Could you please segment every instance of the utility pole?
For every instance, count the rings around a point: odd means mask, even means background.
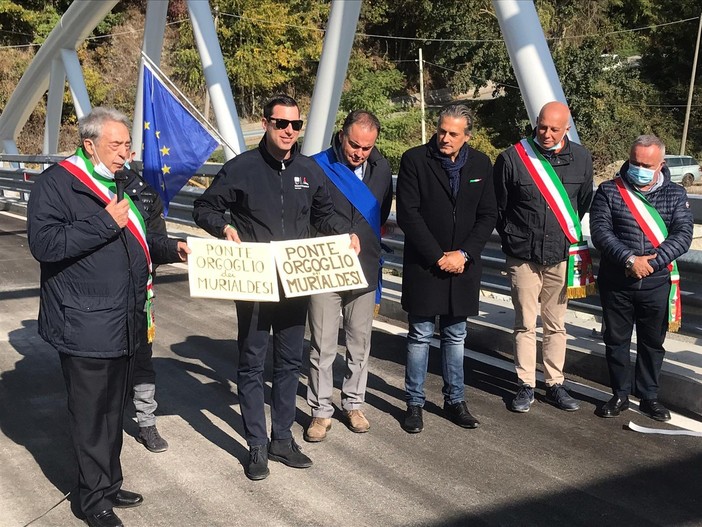
[[[210,100],[209,89],[206,88],[205,98],[204,105],[204,117],[206,122],[210,121],[209,120],[210,104]],[[214,8],[215,13],[214,18],[214,22],[215,34],[217,30],[218,22],[219,9],[216,4]]]
[[[682,138],[680,151],[680,155],[684,155],[688,130],[691,105],[693,96],[697,62],[700,45],[700,37],[702,33],[702,13],[701,13],[698,27],[698,31],[692,67],[692,71],[689,91]]]
[[[424,86],[423,69],[423,60],[422,49],[420,46],[419,51],[419,69],[420,91],[421,122],[422,138],[422,144],[426,144],[426,136],[425,113]]]

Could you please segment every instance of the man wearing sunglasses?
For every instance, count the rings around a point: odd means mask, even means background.
[[[295,100],[285,95],[276,95],[264,105],[262,123],[265,133],[257,149],[245,152],[226,163],[211,185],[194,204],[194,218],[196,223],[212,235],[236,242],[266,242],[310,238],[312,227],[323,234],[338,234],[349,232],[345,221],[334,212],[334,207],[326,187],[324,172],[313,160],[300,154],[297,140],[303,123]],[[238,391],[245,434],[250,451],[245,473],[251,480],[260,480],[269,476],[268,458],[295,468],[306,468],[312,465],[311,459],[302,453],[292,436],[296,407],[296,395],[303,350],[304,334],[309,297],[281,298],[278,303],[237,301],[238,335]],[[271,393],[271,436],[269,442],[264,409],[264,366],[271,327],[273,331],[273,379]],[[351,234],[352,247],[360,253],[360,243],[357,235]],[[232,224],[227,222],[225,214],[229,210]]]
[[[380,303],[379,275],[381,254],[380,229],[388,218],[392,202],[392,175],[390,165],[374,146],[380,130],[380,123],[375,115],[363,110],[355,110],[347,116],[339,133],[335,135],[330,148],[313,157],[327,174],[329,190],[337,213],[344,218],[347,228],[358,234],[364,249],[359,259],[369,286],[364,289],[318,294],[311,297],[309,311],[311,339],[310,364],[307,398],[312,414],[312,420],[305,433],[305,440],[312,442],[323,441],[332,423],[333,364],[336,357],[340,311],[343,311],[346,356],[341,398],[341,405],[346,423],[351,431],[358,433],[368,432],[370,425],[361,408],[365,398],[374,306]]]

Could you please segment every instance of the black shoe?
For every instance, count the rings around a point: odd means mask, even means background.
[[[534,388],[528,384],[522,384],[517,392],[515,397],[512,401],[510,407],[513,412],[524,413],[528,412],[535,399],[534,396]]]
[[[555,385],[548,387],[546,391],[546,401],[552,404],[561,410],[570,411],[577,411],[580,407],[580,403],[568,394],[568,392],[562,384],[555,384]]]
[[[268,466],[268,460],[267,445],[256,445],[250,447],[249,458],[249,463],[245,470],[245,475],[250,479],[255,481],[265,479],[270,473]]]
[[[294,439],[273,440],[269,443],[268,456],[271,460],[277,461],[293,468],[308,468],[312,466],[313,462],[309,457],[302,453],[301,449],[294,440]]]
[[[664,422],[669,421],[671,418],[670,412],[660,403],[655,399],[641,399],[639,406],[639,410],[644,414],[657,421]]]
[[[155,425],[151,426],[141,427],[139,434],[136,439],[146,447],[150,451],[156,453],[165,452],[168,448],[168,443],[160,435]]]
[[[138,506],[142,504],[144,500],[142,495],[137,493],[128,491],[121,489],[116,493],[114,500],[114,508],[129,508]]]
[[[422,407],[417,405],[409,405],[406,414],[402,427],[406,432],[411,433],[420,433],[423,429]]]
[[[629,400],[627,396],[621,397],[615,394],[611,399],[600,408],[596,413],[599,417],[608,418],[618,417],[621,412],[629,408]]]
[[[85,522],[91,527],[123,527],[123,523],[115,513],[111,510],[105,510],[96,514],[89,515],[85,518]]]
[[[448,419],[463,428],[472,429],[479,427],[480,424],[478,420],[470,414],[465,401],[463,401],[454,404],[444,403],[444,411],[447,415]]]

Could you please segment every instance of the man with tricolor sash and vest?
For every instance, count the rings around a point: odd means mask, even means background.
[[[681,323],[680,277],[676,260],[688,251],[692,242],[694,222],[685,188],[671,182],[669,170],[664,163],[665,145],[655,135],[641,135],[634,141],[627,160],[613,179],[600,185],[594,198],[590,215],[591,240],[600,253],[600,265],[597,279],[603,311],[604,331],[603,335],[613,397],[596,412],[604,418],[616,417],[629,406],[629,394],[640,398],[639,411],[657,421],[670,421],[670,413],[658,400],[659,378],[665,352],[663,345],[667,331],[678,331]],[[633,381],[631,374],[630,345],[634,325],[637,333],[637,353]]]
[[[506,259],[507,272],[511,282],[511,293],[515,314],[514,333],[514,359],[519,388],[510,405],[511,411],[527,413],[534,401],[537,349],[536,329],[537,315],[541,315],[543,330],[542,348],[546,389],[546,401],[565,411],[577,411],[581,405],[564,388],[564,369],[566,350],[565,316],[568,298],[582,298],[596,289],[588,245],[582,238],[581,220],[588,210],[593,196],[592,158],[588,150],[566,137],[570,126],[570,111],[563,102],[553,101],[543,106],[539,114],[534,134],[509,148],[498,156],[494,168],[494,179],[499,215],[497,225]]]
[[[142,495],[122,489],[121,453],[123,413],[130,386],[130,375],[135,353],[145,338],[152,339],[154,334],[151,275],[152,264],[185,259],[189,250],[185,242],[164,240],[164,234],[147,230],[144,219],[130,196],[133,190],[128,186],[122,191],[115,178],[131,157],[129,125],[127,117],[113,109],[97,108],[78,121],[81,145],[74,155],[46,169],[34,184],[28,204],[28,239],[31,252],[40,263],[41,271],[40,307],[38,324],[40,336],[58,350],[68,396],[69,424],[79,469],[77,504],[91,527],[118,527],[124,525],[112,509],[133,507],[143,503]]]
[[[311,408],[312,420],[304,435],[306,440],[312,442],[322,441],[331,427],[334,408],[332,404],[333,384],[333,365],[336,358],[339,329],[339,314],[343,313],[344,340],[346,349],[344,375],[341,393],[341,406],[345,422],[351,431],[358,433],[368,432],[370,424],[362,410],[366,390],[373,318],[376,306],[380,305],[381,279],[381,227],[388,218],[392,204],[392,172],[388,162],[374,146],[382,127],[376,116],[366,110],[355,110],[348,114],[339,133],[334,135],[331,148],[312,156],[327,175],[327,187],[337,215],[344,219],[347,230],[358,235],[363,250],[358,256],[369,286],[364,289],[311,295],[309,307],[310,345],[310,370],[306,400]]]

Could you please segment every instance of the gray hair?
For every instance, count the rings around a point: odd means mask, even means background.
[[[647,147],[656,146],[660,151],[662,156],[665,156],[665,145],[657,136],[650,134],[647,134],[638,136],[631,146],[631,151],[637,146]]]
[[[118,122],[124,124],[131,133],[131,123],[125,114],[113,108],[105,107],[94,107],[90,113],[82,118],[78,122],[78,126],[81,144],[86,139],[95,141],[101,136],[104,124],[107,122]]]
[[[469,108],[464,104],[451,104],[442,108],[439,114],[437,122],[437,127],[441,126],[441,122],[444,117],[459,118],[464,118],[466,122],[465,134],[467,135],[471,132],[474,122],[473,114]]]

